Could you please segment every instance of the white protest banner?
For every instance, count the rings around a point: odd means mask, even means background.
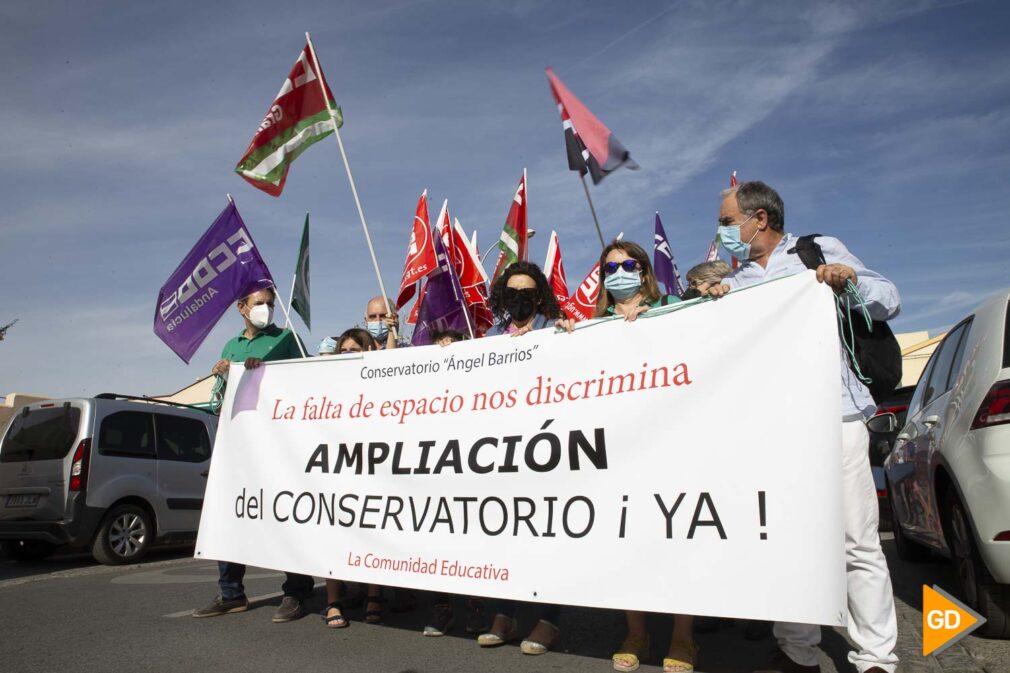
[[[562,604],[843,625],[846,611],[840,472],[839,349],[831,291],[805,273],[634,322],[606,321],[566,334],[549,330],[461,343],[265,365],[249,372],[233,364],[214,451],[195,555],[351,581]]]

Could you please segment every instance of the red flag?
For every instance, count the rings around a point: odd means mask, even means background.
[[[397,301],[397,309],[402,308],[414,295],[419,281],[433,270],[437,264],[432,238],[427,202],[427,191],[425,190],[419,199],[414,217],[411,235],[406,258]]]
[[[311,145],[334,132],[334,127],[342,126],[342,115],[324,78],[321,69],[312,57],[311,49],[306,45],[265,116],[235,170],[252,185],[275,197],[281,194],[291,162]],[[322,92],[325,87],[326,100]],[[330,107],[334,111],[331,118]]]
[[[581,175],[590,174],[594,184],[598,184],[608,174],[623,165],[631,169],[639,169],[638,165],[630,158],[630,154],[611,132],[556,76],[551,68],[545,68],[552,94],[559,109],[564,129],[570,170],[578,170]]]
[[[439,234],[452,261],[461,286],[466,304],[469,307],[475,334],[481,337],[493,323],[491,312],[487,305],[486,277],[478,259],[474,253],[464,231],[457,220],[453,226],[450,221],[446,200],[443,204],[437,223]]]
[[[497,279],[508,266],[517,261],[528,261],[528,255],[527,183],[526,173],[524,169],[498,243],[500,251],[493,276],[492,281]]]
[[[556,230],[552,231],[548,247],[544,270],[552,291],[563,310],[568,301],[569,292]]]
[[[420,308],[424,300],[427,287],[425,283],[421,288],[417,299],[413,305],[406,321],[409,325],[416,325],[417,320]]]
[[[731,175],[730,182],[730,187],[736,187],[738,184],[736,173],[736,171],[733,171]]]

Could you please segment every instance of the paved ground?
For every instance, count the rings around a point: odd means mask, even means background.
[[[361,624],[361,611],[351,611],[352,627],[339,631],[326,630],[317,616],[278,626],[269,621],[279,597],[258,599],[247,613],[196,621],[187,612],[215,595],[216,565],[189,558],[190,548],[159,551],[142,564],[128,567],[102,567],[82,555],[24,565],[0,559],[0,667],[6,673],[62,671],[93,672],[313,671],[440,672],[609,671],[611,651],[623,634],[623,616],[603,610],[572,609],[563,615],[563,636],[556,651],[541,657],[524,657],[514,645],[490,651],[482,650],[461,632],[437,640],[420,636],[428,604],[409,614],[389,615],[385,627]],[[898,598],[900,672],[1010,673],[1010,642],[969,638],[937,658],[921,658],[921,585],[936,583],[949,590],[954,585],[946,563],[907,564],[897,560],[889,538],[885,543]],[[702,650],[699,670],[711,673],[739,673],[762,661],[772,649],[771,640],[755,643],[744,640],[742,623],[698,638]],[[850,670],[844,657],[848,647],[843,631],[824,629],[822,668],[825,673]],[[267,596],[279,590],[280,574],[251,568],[246,581],[249,597]],[[642,671],[659,672],[670,620],[657,615],[653,621],[654,655]],[[320,589],[310,607],[318,612],[325,603]],[[520,612],[520,620],[527,629],[532,617]]]

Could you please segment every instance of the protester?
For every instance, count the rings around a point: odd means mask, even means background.
[[[245,330],[227,342],[222,351],[222,358],[212,367],[212,373],[217,377],[211,398],[211,407],[219,413],[231,362],[244,362],[245,369],[256,369],[262,362],[297,358],[301,357],[297,336],[290,330],[282,329],[273,324],[275,293],[272,288],[265,288],[251,293],[237,302],[237,308],[245,323]],[[220,594],[208,605],[193,612],[192,617],[199,618],[218,616],[247,610],[249,603],[244,591],[243,580],[246,570],[246,565],[224,561],[218,563]],[[304,614],[303,603],[313,592],[314,581],[312,577],[293,573],[286,573],[286,579],[282,586],[283,596],[281,604],[272,617],[273,623],[282,623],[298,619]]]
[[[604,248],[600,258],[599,282],[602,289],[598,294],[594,317],[604,317],[612,315],[621,315],[628,321],[634,321],[638,316],[652,308],[679,302],[679,298],[673,295],[666,295],[661,292],[648,255],[642,247],[631,241],[616,240]]]
[[[533,263],[520,261],[509,265],[492,286],[489,298],[489,305],[496,324],[488,331],[488,336],[503,334],[519,336],[528,332],[550,326],[562,316],[561,310],[546,278],[539,266]]]
[[[396,348],[399,344],[397,340],[399,327],[399,321],[395,309],[396,304],[392,299],[388,299],[388,306],[391,313],[387,313],[387,302],[380,296],[375,296],[366,303],[365,320],[365,326],[378,345],[379,350]]]
[[[600,258],[600,284],[602,289],[598,296],[595,317],[622,315],[626,321],[634,321],[640,315],[655,307],[680,302],[678,297],[661,293],[648,255],[642,247],[631,241],[616,240],[604,248]],[[613,668],[618,671],[633,671],[639,669],[640,661],[646,657],[649,649],[649,638],[644,611],[626,611],[627,635],[616,653],[612,656]],[[693,617],[688,615],[674,615],[671,641],[667,656],[663,661],[663,670],[667,672],[680,671],[693,671],[698,651],[692,635]]]
[[[337,343],[334,337],[325,337],[320,343],[318,350],[318,356],[334,355],[337,351]]]
[[[432,343],[444,347],[456,342],[462,341],[468,338],[464,333],[454,330],[436,330],[431,333],[431,339]]]
[[[350,625],[342,611],[349,606],[346,585],[342,580],[326,579],[325,583],[327,599],[327,605],[322,616],[327,628],[344,628]],[[377,345],[369,331],[359,328],[352,328],[347,330],[334,340],[337,354],[357,353],[377,350]],[[384,618],[382,607],[385,600],[381,593],[381,585],[368,584],[366,590],[364,622],[371,624],[381,624]]]
[[[842,413],[841,424],[842,450],[842,474],[848,602],[848,635],[859,650],[849,653],[849,660],[860,673],[892,673],[897,667],[896,645],[897,627],[891,580],[878,535],[878,506],[867,454],[868,436],[864,421],[876,408],[868,389],[850,369],[844,350],[840,345]],[[723,193],[719,214],[720,241],[725,251],[743,261],[739,268],[706,292],[718,298],[735,289],[808,270],[794,250],[799,237],[784,232],[784,203],[777,192],[762,182],[745,182]],[[899,293],[891,281],[866,267],[836,238],[821,235],[815,239],[827,263],[816,268],[816,280],[828,284],[843,301],[855,310],[861,304],[874,320],[888,320],[896,316],[900,309]],[[777,622],[773,628],[780,649],[772,661],[758,671],[791,673],[819,671],[817,646],[820,641],[820,626]],[[851,282],[859,294],[845,291]],[[777,352],[764,357],[782,357]]]

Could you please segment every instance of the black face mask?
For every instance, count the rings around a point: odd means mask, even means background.
[[[534,288],[523,289],[505,288],[504,295],[504,305],[511,318],[519,322],[523,322],[529,319],[536,312],[537,302],[537,290]]]

